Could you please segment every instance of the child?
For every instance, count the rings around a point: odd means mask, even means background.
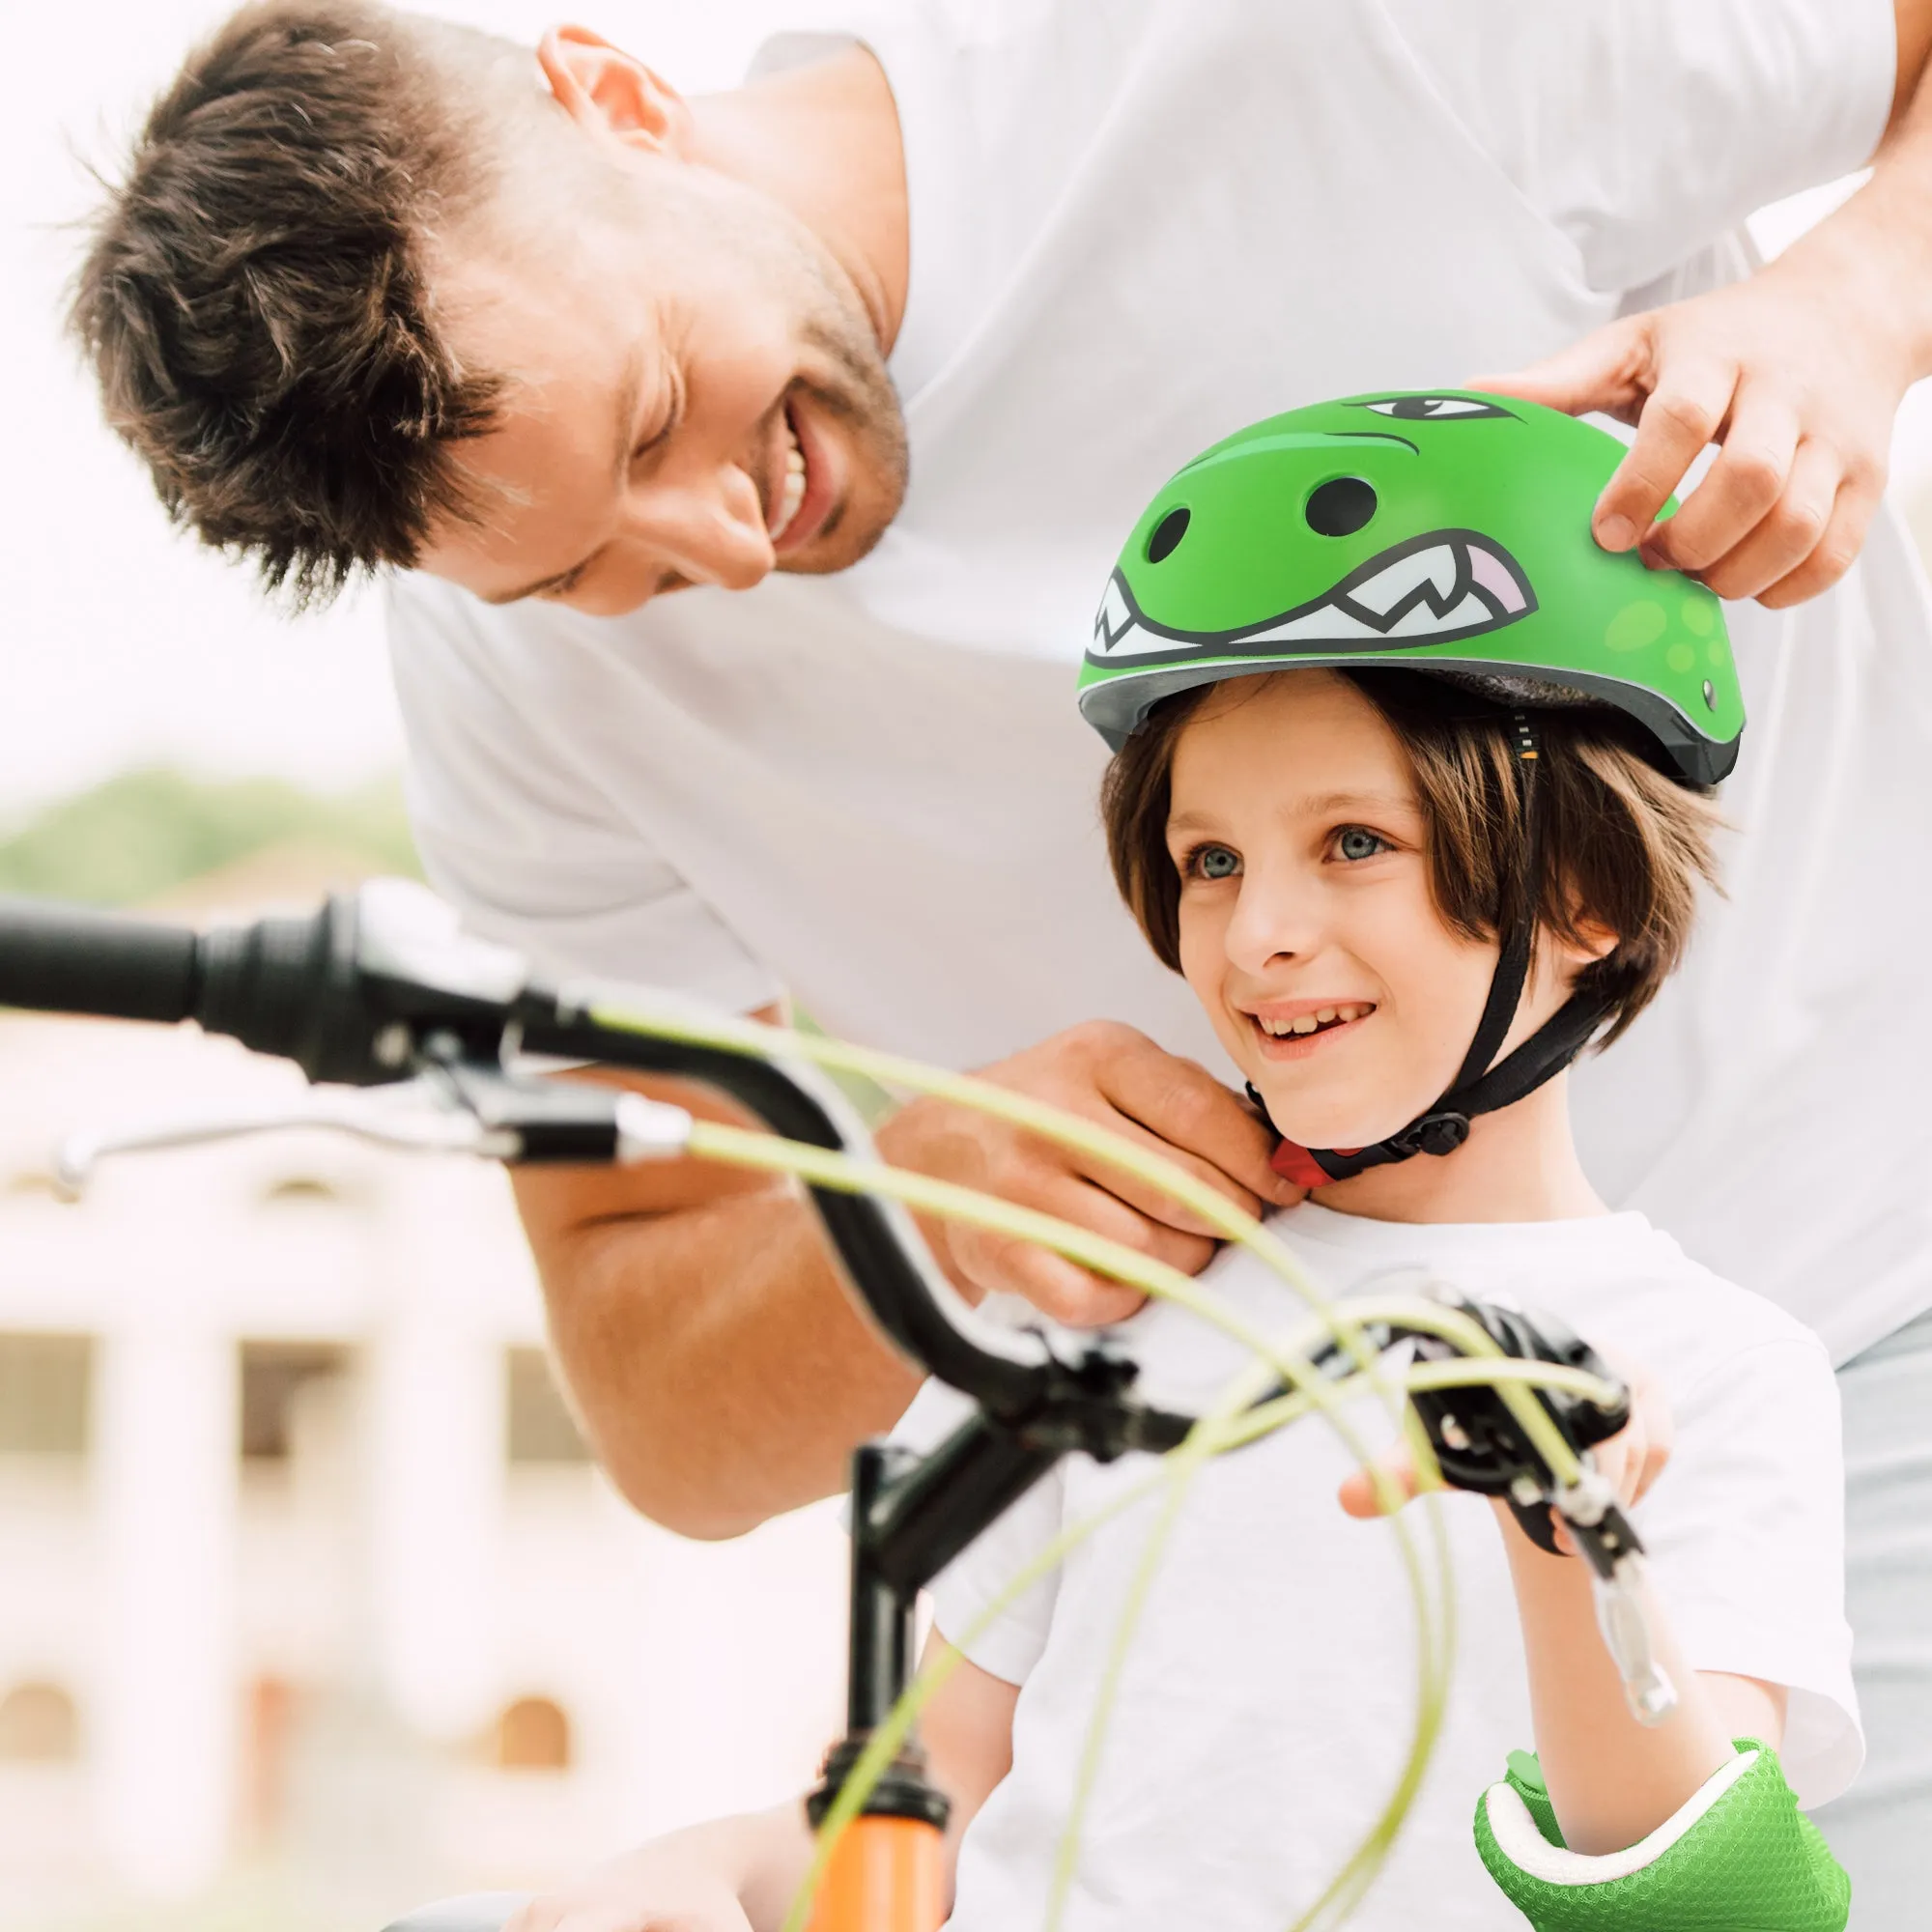
[[[1478,1859],[1468,1818],[1512,1747],[1535,1746],[1563,1842],[1586,1858],[1623,1851],[1669,1821],[1753,1738],[1774,1747],[1801,1803],[1821,1804],[1847,1784],[1861,1756],[1843,1611],[1835,1387],[1821,1345],[1773,1306],[1710,1275],[1637,1214],[1605,1209],[1572,1147],[1563,1066],[1592,1035],[1613,1040],[1652,998],[1684,949],[1715,822],[1705,790],[1734,754],[1743,717],[1714,599],[1588,543],[1588,507],[1617,450],[1595,431],[1497,399],[1389,397],[1318,407],[1249,430],[1180,472],[1140,523],[1108,593],[1083,682],[1082,707],[1116,746],[1103,810],[1121,890],[1160,958],[1185,976],[1314,1195],[1272,1226],[1330,1290],[1344,1295],[1422,1271],[1472,1296],[1547,1310],[1613,1356],[1634,1386],[1632,1425],[1597,1455],[1650,1548],[1653,1634],[1680,1701],[1654,1729],[1635,1722],[1597,1628],[1585,1564],[1534,1548],[1505,1510],[1462,1493],[1442,1499],[1458,1586],[1459,1642],[1446,1727],[1402,1840],[1355,1922],[1373,1928],[1481,1928],[1521,1923]],[[1394,1785],[1415,1691],[1408,1604],[1391,1540],[1347,1520],[1374,1513],[1371,1486],[1318,1422],[1209,1463],[1180,1517],[1122,1675],[1063,1922],[1070,1928],[1280,1932],[1315,1900]],[[1111,1640],[1160,1501],[1127,1510],[980,1634],[923,1725],[932,1774],[952,1799],[955,1932],[1022,1932],[1041,1924]],[[776,1927],[810,1855],[798,1805],[661,1839],[515,1920],[520,1932]],[[1146,1476],[1138,1458],[1064,1463],[938,1579],[934,1642],[964,1638],[1027,1558]],[[1204,1409],[1242,1364],[1237,1348],[1176,1308],[1151,1305],[1121,1329],[1152,1401]],[[1301,1314],[1293,1294],[1243,1253],[1227,1252],[1201,1278],[1255,1325],[1280,1333]],[[908,1440],[935,1440],[955,1404],[930,1387],[901,1427]]]

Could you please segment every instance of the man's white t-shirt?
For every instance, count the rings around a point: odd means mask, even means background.
[[[1126,1656],[1083,1831],[1078,1873],[1064,1925],[1120,1932],[1279,1932],[1310,1906],[1393,1793],[1413,1730],[1415,1634],[1409,1596],[1390,1530],[1346,1518],[1335,1493],[1352,1460],[1324,1425],[1309,1420],[1209,1464],[1188,1493]],[[1337,1296],[1432,1275],[1469,1294],[1554,1315],[1594,1343],[1649,1366],[1678,1430],[1672,1459],[1633,1517],[1647,1547],[1654,1588],[1690,1666],[1788,1686],[1789,1715],[1780,1758],[1801,1804],[1818,1805],[1846,1788],[1861,1755],[1843,1601],[1842,1472],[1835,1385],[1822,1342],[1781,1311],[1702,1269],[1638,1213],[1535,1224],[1428,1227],[1366,1221],[1309,1205],[1275,1219],[1274,1230]],[[1147,1481],[1153,1459],[1134,1455],[1108,1466],[1069,1458],[941,1576],[932,1593],[936,1628],[991,1674],[1019,1685],[1009,1770],[963,1838],[952,1932],[1017,1932],[1040,1923],[1114,1639],[1165,1500],[1160,1490],[1094,1531],[1055,1573],[983,1629],[983,1614],[1050,1541]],[[1472,1840],[1474,1805],[1514,1749],[1533,1747],[1524,1656],[1499,1523],[1485,1499],[1455,1493],[1440,1499],[1454,1564],[1457,1640],[1446,1726],[1390,1866],[1352,1923],[1366,1932],[1502,1932],[1522,1922],[1484,1872]],[[1118,1331],[1152,1400],[1192,1412],[1211,1406],[1245,1362],[1239,1346],[1173,1305],[1154,1305]],[[1262,1331],[1285,1336],[1305,1319],[1295,1295],[1244,1252],[1227,1253],[1201,1282]],[[898,1432],[916,1447],[936,1442],[959,1412],[961,1398],[929,1383]],[[1366,1436],[1387,1440],[1386,1413],[1369,1402],[1350,1410]]]
[[[1341,392],[1453,384],[1553,352],[1618,313],[1745,271],[1736,227],[1751,208],[1863,162],[1886,125],[1896,56],[1889,0],[1629,0],[1602,9],[1517,0],[906,0],[858,26],[886,68],[904,131],[911,211],[910,303],[891,366],[906,406],[912,478],[903,511],[870,558],[836,578],[773,577],[752,593],[687,592],[612,621],[535,604],[497,611],[424,578],[396,583],[391,637],[412,757],[411,802],[429,876],[478,924],[563,969],[669,985],[743,1009],[790,991],[832,1030],[954,1066],[984,1065],[1086,1018],[1114,1017],[1227,1071],[1186,989],[1158,966],[1114,897],[1094,810],[1103,750],[1074,710],[1073,674],[1118,544],[1159,483],[1204,446],[1251,420]],[[1932,838],[1932,628],[1907,540],[1883,517],[1862,562],[1834,593],[1792,613],[1731,612],[1751,721],[1726,810],[1743,832],[1688,969],[1624,1045],[1579,1078],[1579,1132],[1599,1187],[1675,1229],[1693,1254],[1815,1322],[1843,1356],[1932,1302],[1932,1036],[1921,983],[1932,925],[1919,887]],[[768,49],[767,66],[804,59],[826,43],[796,35]]]

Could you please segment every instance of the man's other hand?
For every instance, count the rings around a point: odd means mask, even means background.
[[[1242,1101],[1197,1064],[1171,1055],[1130,1026],[1098,1020],[1085,1023],[983,1070],[979,1077],[1078,1115],[1173,1161],[1250,1213],[1294,1203],[1302,1192],[1267,1166],[1275,1137]],[[911,1102],[879,1128],[877,1143],[887,1161],[1049,1213],[1192,1274],[1215,1252],[1215,1236],[1199,1218],[1157,1190],[1115,1168],[986,1115],[931,1097]],[[1055,1321],[1093,1327],[1123,1319],[1142,1303],[1142,1294],[1033,1244],[958,1224],[923,1220],[922,1225],[950,1279],[974,1301],[996,1290],[1019,1293]]]
[[[1646,563],[1690,573],[1721,597],[1783,608],[1816,596],[1838,581],[1858,555],[1886,483],[1894,417],[1917,370],[1910,331],[1863,261],[1822,230],[1752,278],[1682,302],[1619,320],[1526,370],[1479,380],[1474,385],[1579,414],[1596,411],[1635,426],[1635,441],[1600,497],[1592,524],[1598,542],[1608,551],[1640,548]],[[1694,460],[1713,441],[1722,446],[1708,473],[1667,521],[1657,520]]]

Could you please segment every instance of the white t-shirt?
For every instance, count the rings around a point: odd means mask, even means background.
[[[912,208],[910,303],[891,366],[905,402],[913,476],[903,511],[870,558],[836,578],[773,577],[752,593],[686,592],[616,620],[534,604],[497,611],[424,578],[393,588],[393,659],[412,750],[411,803],[430,877],[480,925],[564,969],[670,985],[741,1009],[790,991],[832,1030],[952,1065],[981,1065],[1083,1019],[1112,1016],[1227,1070],[1190,996],[1156,964],[1112,893],[1094,804],[1104,751],[1074,710],[1073,674],[1120,540],[1166,475],[1212,440],[1256,418],[1341,392],[1453,383],[1553,352],[1620,310],[1744,271],[1735,227],[1750,208],[1862,162],[1886,124],[1895,35],[1888,0],[1630,0],[1601,8],[1514,0],[907,0],[864,27],[895,91]],[[1834,593],[1793,613],[1732,612],[1751,723],[1727,809],[1747,833],[1683,981],[1580,1089],[1580,1130],[1598,1184],[1678,1230],[1693,1253],[1816,1322],[1845,1354],[1932,1302],[1932,1028],[1921,1016],[1932,911],[1916,888],[1932,839],[1932,625],[1906,538],[1882,519],[1864,561]],[[821,43],[791,37],[767,61],[800,60]]]
[[[1127,1657],[1084,1832],[1066,1930],[1278,1932],[1313,1901],[1393,1791],[1414,1713],[1413,1616],[1389,1530],[1345,1518],[1334,1494],[1351,1461],[1323,1425],[1308,1421],[1209,1464],[1187,1499]],[[1554,1314],[1586,1338],[1650,1366],[1677,1422],[1675,1455],[1634,1518],[1647,1545],[1655,1588],[1692,1667],[1762,1678],[1791,1690],[1782,1763],[1802,1804],[1820,1804],[1847,1786],[1861,1757],[1843,1603],[1842,1471],[1835,1384],[1820,1340],[1766,1301],[1714,1277],[1638,1214],[1536,1224],[1425,1227],[1366,1221],[1305,1205],[1273,1225],[1332,1293],[1348,1296],[1397,1271],[1422,1269],[1470,1294]],[[1039,1923],[1114,1634],[1162,1501],[1156,1495],[1097,1530],[1056,1574],[965,1647],[980,1667],[1022,1687],[1013,1722],[1013,1764],[963,1839],[952,1932],[1021,1932]],[[1523,1651],[1499,1525],[1483,1498],[1455,1493],[1442,1500],[1454,1559],[1458,1639],[1448,1719],[1420,1797],[1387,1871],[1353,1922],[1365,1932],[1500,1932],[1522,1922],[1482,1870],[1470,1831],[1475,1803],[1514,1749],[1533,1747]],[[1069,1458],[941,1576],[933,1593],[937,1630],[958,1641],[1032,1555],[1148,1476],[1152,1459],[1134,1456],[1108,1466]],[[1239,1347],[1173,1306],[1156,1305],[1119,1331],[1151,1399],[1193,1412],[1209,1406],[1244,1362]],[[1292,1293],[1244,1253],[1228,1253],[1202,1279],[1259,1328],[1283,1334],[1303,1313]],[[923,1447],[945,1434],[961,1399],[933,1383],[901,1423],[900,1437]],[[1368,1402],[1353,1408],[1366,1435],[1386,1440],[1386,1415]]]

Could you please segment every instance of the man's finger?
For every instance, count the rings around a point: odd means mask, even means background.
[[[1066,1175],[1032,1204],[1043,1211],[1191,1276],[1196,1273],[1212,1258],[1216,1244],[1211,1236],[1181,1231],[1144,1213],[1120,1199],[1108,1186]]]
[[[1839,489],[1829,526],[1806,560],[1795,571],[1760,594],[1759,601],[1769,608],[1782,609],[1819,595],[1841,579],[1860,553],[1883,491],[1883,476],[1848,479]]]
[[[1221,1238],[1219,1231],[1163,1188],[1100,1156],[1067,1149],[1060,1155],[1069,1171],[1097,1186],[1153,1221],[1189,1236]],[[1259,1215],[1269,1204],[1232,1179],[1216,1164],[1167,1139],[1160,1131],[1151,1131],[1134,1119],[1115,1111],[1095,1122],[1122,1138],[1174,1165],[1248,1215]]]
[[[1703,582],[1719,597],[1734,600],[1756,596],[1780,582],[1808,560],[1824,537],[1833,515],[1842,479],[1842,460],[1831,444],[1808,439],[1799,445],[1781,495],[1773,509],[1731,550],[1698,570]],[[1667,531],[1695,508],[1710,479],[1664,527]]]
[[[953,1243],[955,1262],[982,1290],[1019,1294],[1048,1318],[1073,1327],[1096,1327],[1126,1320],[1145,1304],[1144,1293],[1088,1270],[1051,1250],[1007,1237],[977,1235],[970,1240]]]
[[[1268,1165],[1277,1137],[1236,1095],[1197,1064],[1165,1053],[1150,1045],[1149,1052],[1119,1055],[1101,1069],[1102,1094],[1123,1116],[1165,1146],[1193,1158],[1182,1163],[1246,1211],[1255,1212],[1261,1202],[1285,1200],[1287,1183]],[[1133,1196],[1135,1204],[1175,1225],[1195,1226],[1192,1216],[1183,1222]]]
[[[1612,552],[1627,551],[1648,533],[1692,462],[1722,429],[1731,406],[1737,375],[1735,365],[1709,361],[1688,366],[1677,364],[1662,373],[1659,385],[1642,407],[1634,442],[1602,493],[1592,521],[1599,545]]]
[[[1597,411],[1633,422],[1643,402],[1652,355],[1654,316],[1646,314],[1613,322],[1532,365],[1505,375],[1478,377],[1469,383],[1470,388],[1533,401],[1574,415]]]
[[[1672,568],[1700,573],[1746,542],[1785,496],[1801,440],[1798,415],[1781,395],[1758,387],[1741,389],[1737,397],[1720,452],[1708,473],[1644,547],[1647,560],[1654,555]]]

